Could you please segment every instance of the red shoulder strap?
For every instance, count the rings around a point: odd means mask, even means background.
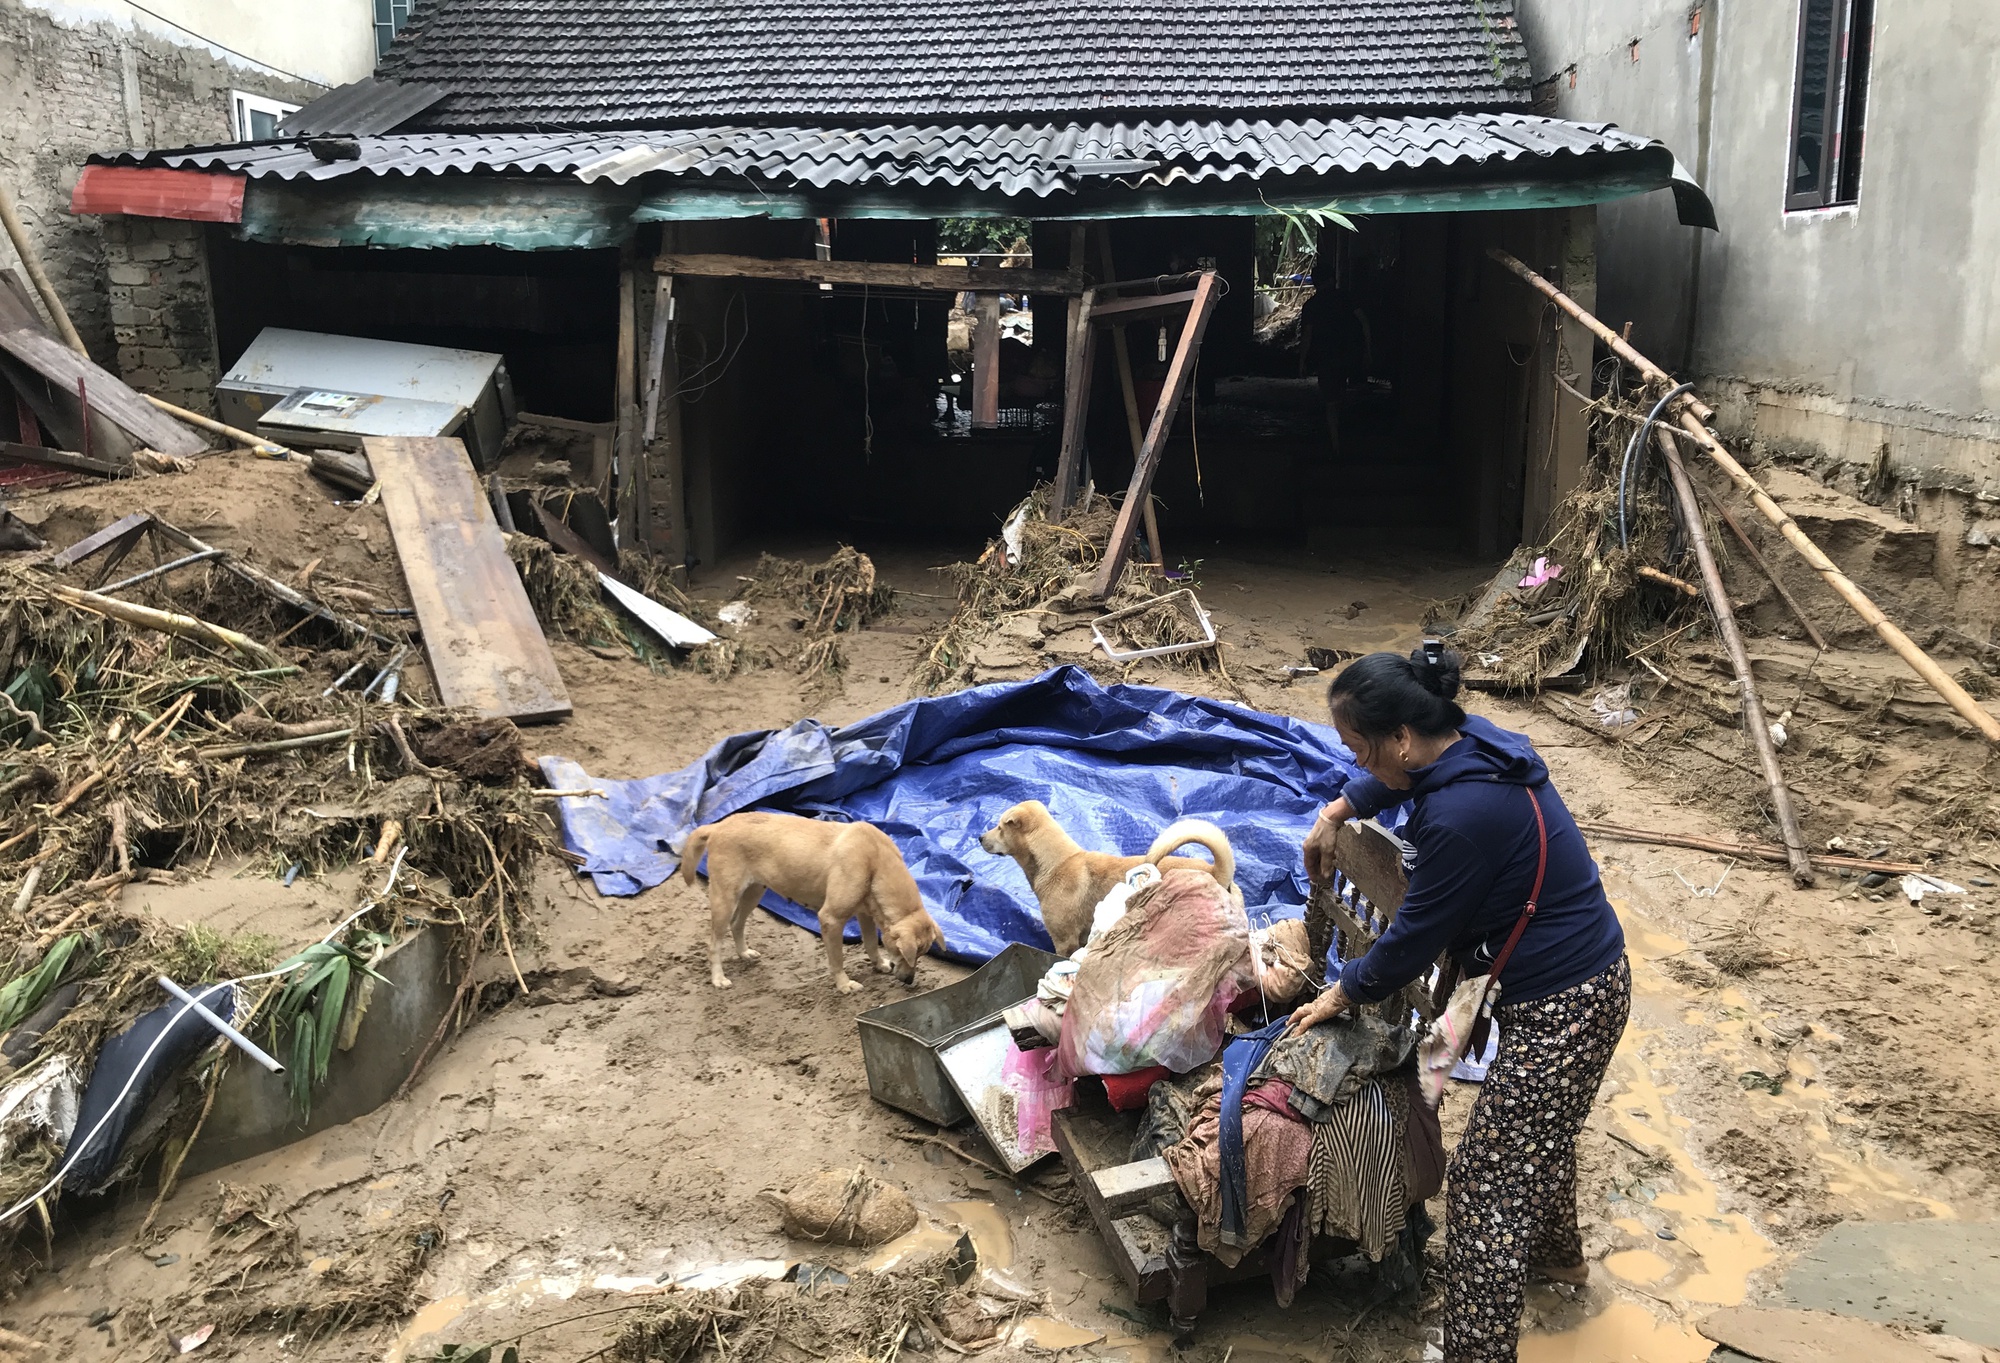
[[[1548,836],[1545,818],[1534,789],[1524,786],[1535,815],[1539,844],[1537,868],[1533,885],[1522,912],[1488,974],[1489,981],[1497,981],[1538,907],[1539,897],[1543,887],[1548,859]]]

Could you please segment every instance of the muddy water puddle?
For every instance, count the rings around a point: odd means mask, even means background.
[[[1832,1113],[1811,1057],[1797,1049],[1798,1030],[1733,986],[1696,996],[1660,966],[1689,948],[1686,942],[1653,928],[1620,903],[1635,979],[1632,1017],[1607,1079],[1602,1109],[1611,1136],[1644,1161],[1611,1195],[1612,1249],[1594,1271],[1584,1319],[1569,1329],[1524,1332],[1519,1353],[1524,1363],[1688,1363],[1707,1358],[1714,1345],[1699,1335],[1693,1323],[1713,1309],[1744,1303],[1781,1254],[1755,1221],[1727,1208],[1721,1187],[1697,1162],[1689,1144],[1695,1121],[1682,1111],[1680,1079],[1694,1055],[1716,1062],[1744,1088],[1744,1101],[1767,1110],[1821,1166],[1835,1211],[1907,1219],[1951,1217],[1951,1207],[1922,1195],[1877,1152],[1836,1142],[1839,1115]]]

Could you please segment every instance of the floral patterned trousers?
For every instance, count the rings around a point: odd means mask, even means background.
[[[1583,1262],[1575,1195],[1575,1144],[1625,1027],[1630,1006],[1631,972],[1623,955],[1614,965],[1592,979],[1545,998],[1497,1009],[1500,1045],[1449,1167],[1445,1356],[1452,1363],[1510,1363],[1514,1359],[1528,1269],[1572,1267]]]

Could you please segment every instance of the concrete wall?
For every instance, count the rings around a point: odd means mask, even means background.
[[[1558,116],[1611,122],[1665,140],[1711,193],[1722,227],[1715,235],[1678,227],[1665,194],[1605,207],[1600,215],[1599,298],[1607,322],[1634,321],[1634,342],[1660,362],[1717,390],[1746,434],[1873,461],[1885,449],[1901,480],[2000,489],[2000,453],[1994,415],[2000,403],[2000,149],[2000,33],[1991,0],[1907,0],[1878,6],[1858,205],[1791,215],[1781,209],[1799,11],[1790,0],[1646,0],[1522,0],[1519,11],[1537,77]]]
[[[229,91],[238,90],[301,105],[333,85],[366,76],[373,64],[372,8],[366,0],[155,0],[147,4],[172,23],[147,16],[119,0],[92,4],[0,2],[0,176],[14,196],[30,237],[95,358],[110,365],[117,357],[104,276],[101,220],[68,214],[69,192],[88,154],[136,147],[205,144],[232,140]],[[0,239],[0,266],[17,266],[12,247]]]
[[[103,219],[104,278],[115,347],[116,371],[134,388],[195,411],[214,413],[214,385],[221,375],[210,289],[209,262],[203,223],[120,216]]]

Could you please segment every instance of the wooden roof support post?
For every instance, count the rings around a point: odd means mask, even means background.
[[[1131,364],[1127,331],[1123,324],[1113,323],[1110,327],[1117,373],[1127,420],[1128,434],[1135,465],[1141,456],[1144,443],[1144,431]],[[1149,492],[1143,508],[1143,523],[1151,551],[1161,567],[1166,566],[1158,527],[1155,500]],[[1099,224],[1096,230],[1102,276],[1107,279],[1117,278],[1108,225]]]
[[[1000,343],[1000,315],[1001,295],[997,293],[975,294],[971,422],[974,429],[993,429],[998,427]]]
[[[1688,395],[1676,402],[1678,423],[1689,439],[1704,451],[1819,575],[1929,686],[1991,743],[2000,744],[2000,721],[1982,707],[1875,605],[1871,598],[1846,576],[1760,484],[1709,431],[1704,423],[1713,418],[1714,410]],[[1671,388],[1674,381],[1604,324],[1516,258],[1496,247],[1487,254],[1585,325],[1616,354],[1635,366],[1649,381]]]
[[[1090,316],[1095,297],[1094,289],[1071,301],[1068,309],[1063,422],[1062,438],[1050,513],[1052,521],[1065,517],[1079,490],[1095,353],[1095,329]]]
[[[1773,807],[1795,883],[1802,888],[1813,885],[1814,875],[1773,739],[1766,721],[1750,663],[1731,604],[1704,529],[1701,508],[1692,483],[1680,459],[1674,437],[1663,427],[1654,427],[1654,435],[1667,464],[1687,534],[1701,572],[1704,591],[1720,637],[1736,675],[1744,723],[1755,748],[1770,791]]]
[[[636,276],[628,261],[620,268],[614,386],[617,478],[616,519],[618,545],[621,550],[638,547],[643,526],[640,503],[643,480],[640,471],[639,417],[637,399]]]
[[[1219,277],[1211,270],[1202,274],[1169,369],[1157,409],[1154,414],[1092,590],[1094,597],[1108,598],[1116,586],[1130,552],[1138,519],[1149,498],[1151,485],[1166,444],[1175,415],[1190,382],[1205,329],[1220,294]]]

